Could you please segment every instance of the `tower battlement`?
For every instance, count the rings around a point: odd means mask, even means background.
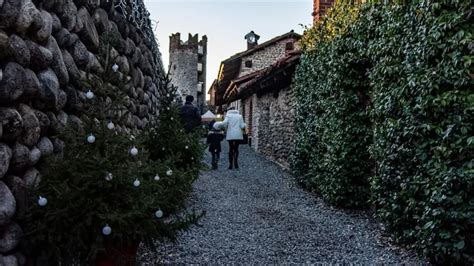
[[[170,53],[179,50],[196,50],[196,52],[198,52],[197,50],[199,46],[207,46],[207,37],[208,36],[204,35],[201,40],[199,40],[199,35],[197,34],[188,34],[188,39],[185,41],[181,40],[181,35],[178,31],[178,33],[172,34],[170,37]]]

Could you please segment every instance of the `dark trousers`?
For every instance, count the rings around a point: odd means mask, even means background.
[[[240,140],[230,140],[228,141],[229,145],[229,168],[232,168],[233,165],[236,168],[238,168],[238,157],[239,153],[238,149]]]
[[[213,164],[218,162],[220,157],[220,152],[216,151],[212,151],[211,153],[212,157],[212,162]]]
[[[229,152],[233,154],[234,155],[238,156],[239,150],[238,152],[239,144],[239,140],[231,140],[227,141],[229,142]]]

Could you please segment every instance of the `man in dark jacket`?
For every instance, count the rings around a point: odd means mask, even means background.
[[[194,99],[195,98],[191,95],[187,95],[189,96],[186,96],[186,100],[185,104],[181,107],[180,112],[181,119],[184,124],[185,127],[185,131],[188,133],[192,131],[196,127],[200,126],[201,122],[201,116],[199,111],[197,107],[195,107],[192,103]]]

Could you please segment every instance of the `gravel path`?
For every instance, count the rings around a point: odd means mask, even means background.
[[[168,242],[162,243],[157,251],[144,251],[139,260],[142,265],[171,264],[229,264],[251,264],[328,263],[389,264],[399,263],[408,264],[423,264],[424,262],[411,253],[389,244],[386,238],[381,236],[381,230],[365,211],[346,211],[334,209],[315,196],[302,190],[293,182],[291,177],[277,166],[256,154],[247,146],[240,146],[240,170],[227,170],[227,144],[224,148],[218,170],[211,170],[202,173],[200,178],[194,183],[194,191],[189,201],[190,208],[207,211],[206,216],[200,220],[199,226],[193,226],[187,231],[181,233],[175,243]],[[210,158],[206,154],[206,161],[210,165]]]

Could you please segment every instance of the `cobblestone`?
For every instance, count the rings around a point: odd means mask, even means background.
[[[202,218],[197,226],[193,226],[187,231],[180,233],[176,242],[162,242],[157,251],[143,251],[140,260],[140,265],[169,264],[284,264],[349,263],[364,264],[424,264],[424,261],[416,257],[413,253],[393,245],[383,236],[381,228],[373,219],[368,211],[351,211],[335,209],[324,202],[316,196],[299,188],[288,173],[282,171],[280,167],[264,159],[246,146],[240,146],[240,170],[227,170],[226,158],[221,158],[218,170],[210,170],[202,173],[200,178],[195,182],[193,194],[189,200],[189,207],[206,211],[206,216]],[[226,157],[227,145],[224,145],[224,152],[221,157]],[[206,161],[210,165],[210,158],[206,155]]]

